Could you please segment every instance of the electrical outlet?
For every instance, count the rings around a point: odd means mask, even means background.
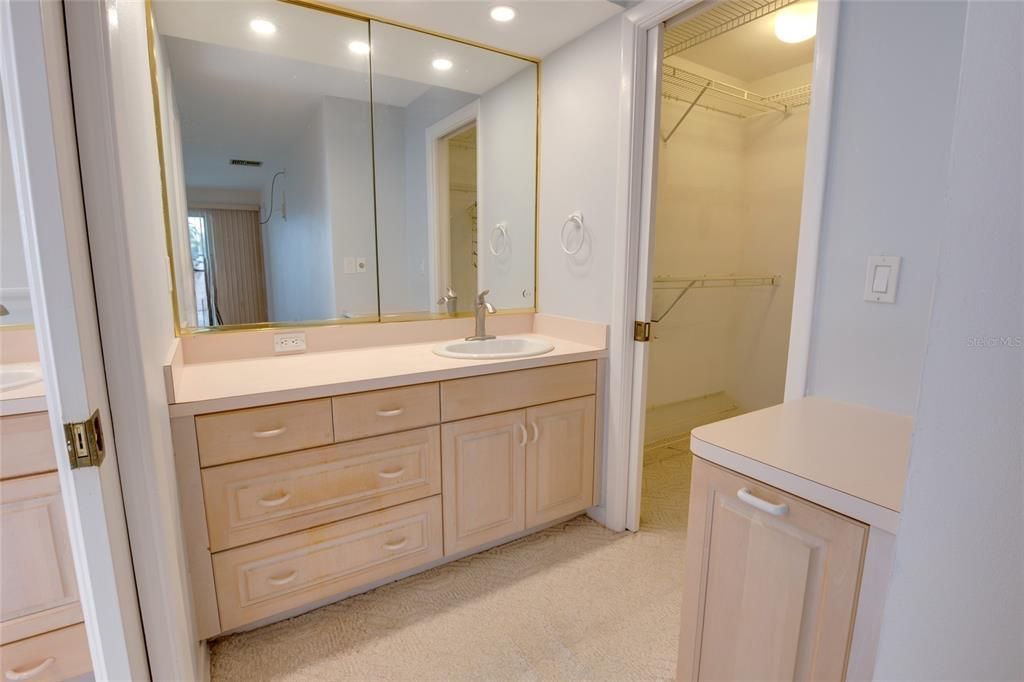
[[[304,332],[293,332],[289,333],[274,334],[274,350],[276,354],[293,353],[301,353],[306,351],[306,336]]]

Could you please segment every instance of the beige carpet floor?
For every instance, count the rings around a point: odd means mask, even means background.
[[[614,533],[584,517],[277,624],[216,641],[212,645],[212,676],[214,681],[411,680],[663,680],[674,678],[681,600],[683,550],[691,458],[683,444],[650,449],[645,458],[641,531],[634,533]]]

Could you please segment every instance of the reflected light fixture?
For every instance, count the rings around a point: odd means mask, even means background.
[[[516,12],[512,7],[506,6],[495,6],[490,11],[490,15],[493,21],[505,23],[512,20],[516,17]]]
[[[370,45],[363,41],[353,41],[348,44],[349,51],[357,55],[366,55],[370,53]]]
[[[774,31],[777,38],[783,42],[792,44],[804,42],[814,37],[816,33],[817,3],[807,2],[790,6],[778,11],[775,18]]]
[[[250,21],[249,26],[252,31],[261,35],[271,35],[277,32],[277,26],[272,22],[266,19],[261,18],[257,18]]]
[[[442,71],[446,71],[450,70],[453,66],[453,62],[449,59],[441,57],[439,58],[435,58],[432,62],[432,66],[435,70]]]

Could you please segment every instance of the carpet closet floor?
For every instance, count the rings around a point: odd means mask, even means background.
[[[617,534],[582,516],[533,535],[267,627],[217,640],[211,644],[213,681],[418,680],[671,680],[675,674],[681,602],[683,554],[691,459],[685,444],[654,448],[645,453],[641,531]]]

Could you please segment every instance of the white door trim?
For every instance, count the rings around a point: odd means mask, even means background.
[[[644,186],[654,181],[658,130],[656,114],[660,68],[650,63],[650,32],[661,24],[697,4],[701,0],[649,0],[624,14],[622,47],[618,181],[618,224],[625,226],[616,235],[615,252],[623,257],[613,263],[613,290],[617,295],[610,333],[609,385],[614,386],[608,417],[608,481],[604,523],[614,529],[638,530],[643,452],[643,416],[646,388],[646,348],[637,349],[632,327],[639,311],[649,312],[650,299],[649,282],[650,234],[654,192]],[[826,176],[839,11],[839,0],[825,0],[819,6],[812,103],[809,115],[808,142],[785,399],[791,399],[805,394],[819,240]]]
[[[446,307],[438,303],[451,279],[450,246],[450,214],[448,193],[440,190],[448,187],[449,175],[447,147],[438,143],[446,136],[472,123],[477,123],[479,137],[479,99],[470,103],[428,127],[425,132],[427,187],[427,214],[431,309],[437,312],[446,312]],[[460,298],[466,296],[475,297],[477,292],[456,292]],[[476,166],[480,167],[479,157]]]
[[[58,472],[94,675],[99,680],[148,680],[150,674],[141,623],[118,470],[117,450],[108,406],[87,239],[66,46],[62,3],[26,1],[0,4],[0,60],[17,195],[38,347],[42,365]],[[99,466],[72,470],[66,452],[62,423],[84,421],[94,409],[99,410],[107,459]]]

